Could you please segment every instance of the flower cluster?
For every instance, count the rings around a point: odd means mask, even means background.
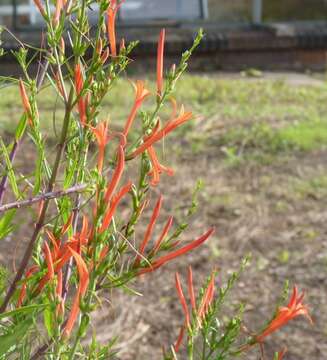
[[[73,209],[67,220],[61,227],[55,226],[53,231],[45,230],[48,240],[43,241],[43,252],[38,265],[33,265],[27,269],[18,295],[17,308],[23,307],[47,291],[56,305],[55,322],[60,325],[62,338],[69,338],[81,312],[88,313],[88,307],[81,304],[91,304],[93,292],[101,290],[104,281],[116,273],[113,270],[121,254],[116,241],[119,232],[116,225],[121,205],[127,202],[128,195],[132,196],[134,204],[134,224],[138,220],[150,202],[146,197],[147,188],[140,189],[130,180],[123,182],[126,171],[126,162],[142,155],[141,162],[150,185],[155,186],[160,183],[160,173],[165,172],[172,177],[173,170],[161,165],[155,150],[155,145],[172,131],[192,118],[192,113],[184,111],[182,106],[179,116],[175,112],[176,105],[173,99],[174,110],[172,117],[161,127],[159,118],[153,128],[150,123],[133,149],[127,155],[127,150],[132,148],[127,138],[145,100],[152,95],[145,85],[144,81],[138,80],[134,83],[135,97],[133,104],[122,131],[111,130],[108,119],[99,121],[96,116],[96,105],[94,99],[98,94],[91,93],[98,75],[90,73],[92,68],[79,59],[74,66],[72,88],[68,100],[66,94],[66,85],[61,74],[56,72],[54,84],[63,101],[69,101],[75,92],[75,99],[65,106],[78,114],[78,127],[91,142],[95,142],[97,149],[97,170],[95,178],[95,194],[91,213],[84,212],[80,231],[77,231],[79,223],[78,213]],[[169,216],[159,235],[149,247],[164,198],[160,194],[143,238],[135,250],[126,252],[127,259],[124,272],[117,277],[116,284],[153,271],[170,261],[196,248],[206,241],[214,231],[213,227],[197,239],[185,245],[181,245],[174,234],[169,235],[173,226],[174,218]],[[94,50],[102,68],[110,55],[113,62],[119,62],[126,45],[122,43],[119,54],[116,49],[115,19],[121,3],[112,0],[106,11],[107,27],[107,42],[99,37]],[[165,30],[159,34],[157,64],[157,91],[155,97],[159,103],[164,100],[164,50]],[[31,106],[24,84],[20,81],[20,90],[25,113],[28,119],[32,118]],[[66,3],[57,0],[53,23],[58,24],[62,12]],[[116,137],[119,141],[112,158],[106,155],[108,143],[113,145]],[[74,298],[69,306],[68,288],[75,284],[76,288]],[[200,306],[200,316],[203,316],[207,308],[207,303]],[[65,45],[62,36],[58,44],[63,54]],[[35,2],[42,14],[47,16],[42,4]],[[143,163],[143,157],[149,158],[150,170]],[[64,311],[70,306],[70,311],[66,321]],[[109,159],[112,163],[108,171]],[[129,221],[124,227],[131,226]],[[40,217],[44,209],[42,204]],[[107,47],[103,50],[105,42]]]
[[[285,325],[290,321],[296,317],[302,315],[306,317],[312,324],[312,320],[309,313],[307,306],[302,303],[304,297],[304,293],[298,295],[298,290],[296,286],[294,286],[292,295],[287,306],[278,308],[277,313],[271,321],[259,334],[255,336],[255,340],[260,343],[264,341],[265,338]]]
[[[210,308],[211,303],[214,299],[215,285],[215,273],[213,272],[208,283],[204,292],[200,300],[199,304],[196,303],[195,292],[194,294],[193,277],[192,269],[190,266],[188,269],[188,292],[191,305],[191,314],[188,308],[184,293],[183,292],[180,280],[180,277],[178,273],[175,274],[176,287],[179,299],[182,306],[185,317],[185,324],[181,328],[180,333],[176,342],[174,346],[175,351],[178,352],[184,336],[185,329],[189,330],[190,334],[196,331],[196,329],[201,328],[203,322]]]

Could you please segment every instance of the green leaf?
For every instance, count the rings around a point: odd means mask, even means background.
[[[16,213],[16,209],[12,209],[8,211],[7,212],[0,220],[0,239],[2,239],[6,236],[11,232],[12,232],[13,227],[11,223]]]
[[[8,174],[8,178],[13,191],[17,199],[21,197],[16,181],[16,179],[15,174],[10,160],[9,155],[7,148],[3,142],[1,138],[0,141],[1,147],[6,164]]]
[[[70,160],[69,166],[67,167],[66,174],[64,182],[64,189],[71,187],[78,169],[78,161],[76,160]]]
[[[33,194],[38,194],[40,191],[42,180],[42,166],[44,158],[44,156],[43,152],[41,148],[39,148],[39,155],[37,159],[36,165],[35,176],[35,182],[33,192]]]
[[[38,305],[30,305],[22,307],[19,308],[5,313],[0,314],[0,319],[13,317],[14,316],[21,314],[27,314],[32,312],[36,310],[40,310],[44,308],[49,306],[49,304],[40,304]],[[1,340],[0,343],[1,345]]]
[[[51,338],[53,335],[53,331],[52,327],[53,321],[53,313],[50,308],[51,307],[46,307],[43,313],[44,319],[44,323],[46,330],[47,328],[48,336]]]
[[[25,112],[22,116],[16,129],[15,137],[16,141],[19,141],[24,133],[25,129],[26,129],[27,119]]]
[[[26,335],[28,330],[33,323],[33,321],[32,316],[24,321],[16,325],[9,329],[8,333],[4,334],[5,335],[0,336],[0,356],[2,356],[6,354],[10,349],[15,347],[18,344],[22,344],[22,340]]]

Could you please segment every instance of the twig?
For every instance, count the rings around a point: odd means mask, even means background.
[[[46,353],[46,352],[50,347],[53,344],[54,340],[53,338],[49,340],[49,341],[38,348],[31,357],[30,360],[34,360],[38,359],[43,355]],[[68,319],[66,319],[61,326],[61,329],[64,329],[67,323]]]
[[[48,200],[65,196],[73,193],[77,193],[86,189],[87,185],[85,184],[79,184],[65,190],[54,191],[52,192],[44,193],[35,197],[20,201],[18,201],[10,203],[0,206],[0,213],[6,212],[7,211],[11,209],[24,207],[36,203],[46,200]]]
[[[45,344],[38,349],[32,356],[30,359],[31,360],[35,360],[37,359],[45,353],[51,345],[53,341],[49,341],[51,342]]]

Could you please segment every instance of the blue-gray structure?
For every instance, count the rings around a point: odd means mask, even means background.
[[[118,17],[119,36],[127,41],[141,40],[140,45],[133,51],[134,56],[141,56],[151,61],[155,60],[157,36],[160,27],[166,27],[167,31],[165,52],[167,63],[176,61],[176,56],[191,45],[195,34],[199,27],[203,27],[206,34],[190,65],[197,69],[215,70],[220,69],[240,69],[249,67],[275,69],[326,69],[327,35],[327,0],[160,0],[125,0]],[[12,30],[18,39],[38,47],[42,42],[40,27],[43,23],[34,5],[34,0],[0,0],[0,26],[2,16],[7,18],[7,26],[11,28],[8,18],[17,20]],[[21,44],[8,32],[2,32],[2,45],[5,50],[17,49]],[[95,21],[97,17],[97,9],[94,5],[89,14]],[[1,60],[11,62],[11,54],[9,50]]]
[[[151,22],[157,22],[170,23],[177,22],[182,23],[202,20],[206,23],[214,23],[218,25],[225,24],[234,24],[247,23],[258,24],[270,22],[306,20],[310,21],[315,20],[327,20],[327,0],[217,0],[125,0],[121,8],[119,15],[119,21],[123,24],[129,24],[142,25]],[[11,25],[15,22],[16,28],[24,25],[36,27],[42,23],[39,15],[34,5],[34,0],[0,0],[0,24]]]
[[[119,12],[118,20],[123,23],[143,24],[147,22],[156,21],[193,21],[208,18],[208,1],[206,0],[126,0],[122,5]],[[0,5],[0,26],[2,18],[6,17],[7,21],[11,17],[12,27],[19,28],[25,25],[37,27],[42,24],[42,19],[35,6],[33,0],[4,0]],[[90,10],[90,18],[96,18],[97,6],[92,4],[92,11]]]

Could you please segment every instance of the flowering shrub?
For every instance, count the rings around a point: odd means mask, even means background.
[[[23,47],[15,54],[24,74],[24,79],[12,80],[19,88],[23,110],[12,142],[8,146],[1,142],[5,171],[0,182],[0,202],[3,203],[6,192],[16,197],[14,202],[1,205],[0,237],[14,233],[13,222],[18,209],[38,204],[38,211],[29,241],[13,278],[9,277],[1,295],[0,318],[0,358],[39,359],[73,359],[77,358],[108,359],[115,355],[114,342],[104,346],[92,341],[90,345],[81,345],[91,321],[91,314],[96,308],[103,290],[124,287],[137,278],[153,271],[199,247],[213,234],[215,229],[211,228],[183,245],[179,238],[188,225],[186,221],[179,225],[174,225],[174,218],[169,216],[157,239],[153,235],[163,202],[161,194],[154,204],[149,195],[160,181],[161,176],[173,176],[174,170],[160,163],[156,147],[169,134],[193,118],[192,113],[179,106],[172,96],[176,82],[186,69],[189,58],[200,42],[203,35],[200,30],[192,47],[182,55],[180,63],[164,72],[164,56],[165,30],[159,33],[157,63],[157,88],[154,94],[148,90],[144,81],[139,80],[132,84],[135,90],[134,103],[123,127],[118,131],[114,130],[108,118],[101,118],[100,113],[103,100],[130,62],[129,56],[137,43],[116,42],[115,21],[120,4],[114,0],[56,0],[53,9],[49,1],[33,0],[46,24],[47,49],[42,51],[44,62],[35,79],[28,72],[28,51]],[[189,268],[187,283],[190,307],[179,274],[176,274],[176,287],[185,317],[178,340],[164,352],[164,359],[176,359],[181,356],[203,359],[226,359],[244,353],[257,344],[262,345],[266,337],[298,315],[305,315],[310,319],[306,306],[302,304],[303,295],[299,296],[295,286],[289,305],[277,309],[276,313],[263,329],[254,334],[242,334],[241,309],[226,325],[219,322],[221,306],[241,271],[232,276],[226,286],[217,287],[214,270],[197,297],[194,290],[192,269]],[[45,134],[41,130],[42,117],[38,110],[38,99],[47,85],[53,88],[65,109],[55,155],[49,151]],[[13,163],[21,143],[27,135],[33,140],[36,162],[32,177],[15,174]],[[144,235],[136,234],[135,226],[142,218],[143,210],[154,207]],[[87,16],[88,8],[98,4],[99,11],[97,26],[93,35]],[[151,96],[156,99],[154,111],[141,111],[144,102]],[[165,121],[160,112],[167,103],[172,109],[170,117]],[[133,176],[128,164],[139,162],[137,177]],[[72,53],[66,54],[67,40]],[[275,357],[281,359],[285,351],[281,351]],[[34,338],[41,333],[39,344]],[[129,209],[128,215],[121,209]],[[189,211],[190,216],[194,210],[193,206]],[[97,160],[92,159],[95,151]]]

